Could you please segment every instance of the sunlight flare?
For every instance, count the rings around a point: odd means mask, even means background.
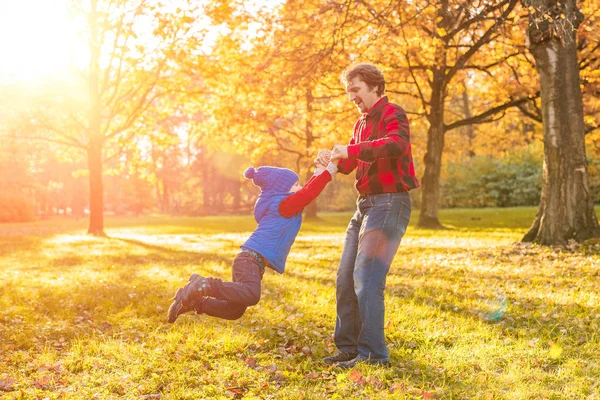
[[[0,2],[0,36],[11,40],[1,40],[0,45],[0,56],[2,60],[0,64],[0,81],[27,82],[46,79],[67,74],[72,66],[84,64],[86,59],[85,45],[77,34],[76,26],[67,9],[66,1],[27,0],[29,1],[6,1]]]

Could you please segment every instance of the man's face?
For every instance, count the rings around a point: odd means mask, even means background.
[[[349,96],[350,101],[355,104],[361,113],[367,112],[380,98],[376,92],[378,87],[371,88],[357,76],[347,82],[346,91]]]

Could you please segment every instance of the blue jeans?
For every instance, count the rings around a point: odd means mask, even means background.
[[[358,197],[357,210],[350,222],[346,232],[344,247],[337,274],[336,286],[337,316],[334,336],[335,344],[340,351],[359,354],[363,357],[373,360],[385,360],[389,358],[384,335],[384,292],[387,273],[409,222],[411,211],[411,203],[408,193],[386,193]]]
[[[248,307],[255,305],[259,302],[261,294],[261,283],[263,272],[255,256],[243,251],[237,255],[232,264],[232,282],[225,282],[216,278],[207,278],[210,289],[210,297],[204,297],[200,300],[202,305],[196,311],[212,316],[224,319],[233,320],[240,318],[245,312]]]

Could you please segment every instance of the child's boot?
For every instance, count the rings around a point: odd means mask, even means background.
[[[206,278],[193,273],[190,277],[189,282],[184,287],[177,290],[174,300],[168,311],[168,323],[174,323],[178,317],[178,316],[191,311],[199,311],[200,302],[204,294],[208,287],[208,283]]]

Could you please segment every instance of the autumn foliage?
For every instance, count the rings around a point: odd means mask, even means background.
[[[538,195],[530,194],[519,200],[484,201],[498,191],[539,190],[536,182],[518,179],[499,189],[488,188],[477,176],[468,176],[469,165],[489,157],[490,166],[507,159],[507,154],[543,142],[539,74],[527,40],[529,18],[537,7],[514,0],[471,1],[374,1],[370,2],[288,1],[249,5],[241,1],[214,2],[181,0],[168,5],[158,1],[121,0],[110,2],[95,0],[83,7],[68,1],[70,15],[80,33],[81,61],[49,85],[47,77],[31,81],[2,81],[2,138],[0,163],[23,166],[14,172],[0,171],[0,179],[20,182],[10,190],[28,198],[42,214],[82,210],[90,213],[90,233],[103,234],[103,213],[138,214],[158,211],[173,214],[248,213],[256,193],[240,179],[244,166],[266,164],[290,167],[307,179],[317,150],[348,141],[356,114],[338,80],[341,71],[353,61],[369,61],[381,67],[386,76],[388,97],[408,111],[417,173],[424,187],[411,195],[422,211],[420,224],[438,226],[438,207],[531,204]],[[580,2],[583,19],[577,31],[577,55],[580,74],[587,155],[598,152],[598,34],[594,27],[600,15],[597,0]],[[344,209],[346,196],[353,197],[350,180],[335,182],[335,201],[321,201],[320,209]],[[50,165],[71,164],[71,176],[56,176]],[[88,182],[72,195],[73,180]],[[466,168],[461,188],[452,181]],[[14,149],[37,156],[14,158]],[[597,172],[592,167],[589,180],[594,186]],[[476,188],[467,202],[465,187]],[[515,178],[507,171],[501,179]]]

